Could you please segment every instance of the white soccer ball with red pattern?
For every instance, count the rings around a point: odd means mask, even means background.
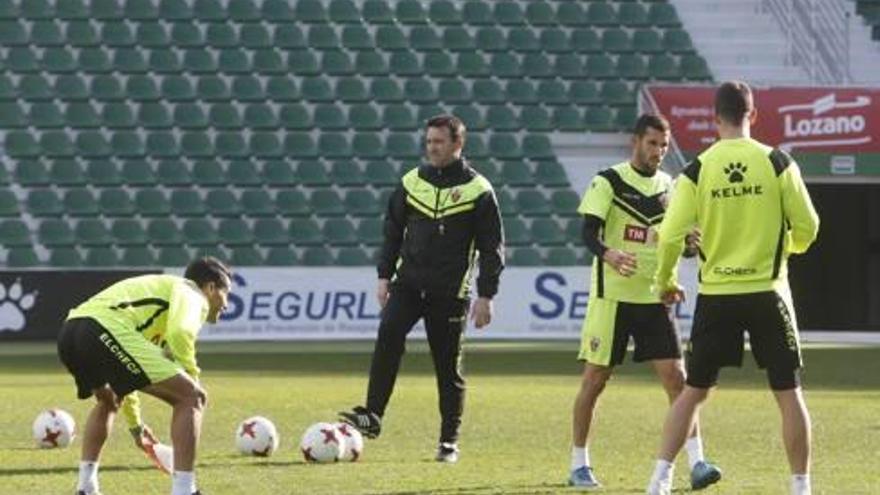
[[[349,424],[343,423],[336,423],[335,425],[339,433],[343,440],[343,452],[340,458],[341,461],[347,461],[354,462],[358,461],[362,454],[364,446],[364,442],[362,434]]]
[[[262,457],[267,457],[274,453],[277,449],[279,444],[279,436],[273,423],[269,420],[260,416],[254,416],[241,422],[236,432],[236,444],[239,451],[244,454]]]
[[[344,441],[341,434],[334,424],[321,422],[314,424],[307,429],[302,438],[300,446],[301,450],[306,461],[319,463],[336,462],[342,457],[344,445]]]
[[[64,448],[70,445],[76,435],[75,422],[72,416],[68,413],[60,409],[50,409],[39,414],[34,421],[32,427],[33,437],[38,447],[47,449],[52,448]]]

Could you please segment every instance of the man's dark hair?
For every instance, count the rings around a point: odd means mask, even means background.
[[[671,129],[669,122],[662,116],[653,114],[642,114],[637,120],[634,126],[633,133],[635,136],[640,137],[644,136],[649,128],[651,128],[663,132],[669,132]]]
[[[227,287],[227,278],[231,278],[232,274],[230,269],[223,263],[214,257],[206,256],[192,262],[187,266],[184,277],[195,282],[200,288],[208,283],[213,282],[219,287]]]
[[[444,128],[448,129],[452,141],[464,140],[466,132],[466,128],[461,119],[453,115],[443,114],[430,118],[427,122],[426,127]]]
[[[718,89],[715,96],[715,113],[721,120],[729,124],[737,126],[742,125],[743,121],[748,114],[754,107],[754,102],[751,89],[745,82],[739,81],[729,81],[722,84]]]

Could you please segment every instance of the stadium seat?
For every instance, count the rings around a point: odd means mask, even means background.
[[[601,38],[602,47],[604,51],[615,53],[623,53],[633,51],[633,44],[631,36],[626,30],[619,28],[608,28],[603,31]]]
[[[39,217],[51,217],[62,216],[64,209],[62,202],[55,191],[51,189],[32,189],[28,191],[26,200],[27,210],[33,215]]]
[[[462,9],[462,20],[467,23],[473,25],[489,25],[497,23],[489,2],[477,0],[468,0],[464,5]],[[459,24],[456,22],[450,22],[450,24]]]
[[[90,13],[84,1],[80,0],[57,0],[55,8],[56,15],[63,20],[81,20],[90,18]]]
[[[679,28],[669,28],[664,31],[662,48],[669,51],[677,53],[690,53],[694,51],[694,47],[690,35],[686,30]]]
[[[534,85],[529,81],[524,79],[517,79],[513,80],[507,81],[505,89],[505,94],[508,100],[517,105],[526,105],[537,104],[539,102]]]
[[[386,161],[371,161],[366,164],[365,171],[365,176],[368,182],[375,187],[379,187],[395,185],[399,182],[399,178],[396,169]]]
[[[107,246],[113,243],[113,237],[102,221],[98,219],[83,219],[78,221],[74,230],[75,234],[75,239],[78,244],[84,246]]]
[[[314,24],[309,27],[307,38],[308,46],[314,49],[323,50],[336,49],[341,46],[340,39],[331,25]]]
[[[362,14],[363,18],[367,23],[374,24],[391,24],[395,22],[394,14],[390,7],[385,0],[366,0],[362,5]]]
[[[83,263],[83,259],[78,250],[74,247],[60,247],[51,250],[49,256],[48,265],[53,267],[64,268],[75,268],[80,267]]]
[[[253,230],[255,242],[261,245],[288,245],[290,242],[288,231],[280,221],[274,218],[262,218],[255,221]]]
[[[548,1],[540,1],[528,2],[526,9],[525,16],[528,23],[534,26],[551,26],[556,24],[557,22],[556,16],[552,6]]]
[[[138,200],[137,207],[125,189],[104,189],[100,192],[99,199],[99,207],[102,215],[109,217],[129,217],[137,212],[142,215],[149,215],[152,208],[156,208],[158,204],[155,200],[151,201],[147,204],[143,204]],[[157,195],[162,195],[158,190],[142,190],[137,193],[139,200],[142,193],[149,192],[148,196]],[[164,215],[168,213],[168,208],[166,208],[159,214]]]
[[[103,23],[100,33],[101,44],[112,48],[123,47],[131,47],[136,44],[135,33],[131,30],[126,22],[122,21],[111,21]]]
[[[366,182],[363,173],[357,163],[349,160],[341,160],[331,164],[329,176],[331,183],[342,186],[363,186]]]
[[[217,231],[209,221],[200,217],[199,219],[189,219],[184,221],[182,229],[183,237],[184,242],[191,246],[210,246],[218,244],[220,241]]]
[[[220,221],[218,228],[218,235],[220,242],[228,246],[238,246],[249,245],[254,242],[254,236],[248,224],[245,220],[238,218],[228,218]]]
[[[0,244],[7,248],[15,246],[30,246],[32,243],[30,230],[24,222],[18,219],[11,219],[3,221],[0,225]]]
[[[158,260],[157,259],[159,266],[175,267],[176,266],[185,266],[193,260],[189,251],[184,246],[166,246],[159,249]]]
[[[242,192],[240,202],[244,213],[249,216],[253,217],[274,215],[275,211],[275,207],[272,199],[267,192],[261,189],[249,189]]]
[[[651,78],[662,80],[676,80],[682,78],[675,58],[667,54],[660,54],[651,56],[648,63],[648,73]]]
[[[489,140],[489,149],[493,157],[504,160],[515,160],[522,158],[522,152],[519,143],[514,135],[506,133],[494,133]]]
[[[84,173],[86,181],[97,187],[112,187],[122,185],[122,178],[116,165],[111,160],[91,160],[86,164]]]
[[[590,24],[601,26],[610,26],[618,24],[617,13],[612,4],[604,1],[598,1],[596,2],[590,2],[587,12],[587,16]]]
[[[526,186],[534,184],[534,179],[528,167],[524,162],[518,161],[511,161],[503,164],[501,168],[502,181],[505,185],[512,186]]]
[[[635,31],[633,35],[632,46],[633,50],[643,53],[657,53],[663,51],[664,49],[661,36],[657,30],[650,28],[643,28]]]
[[[231,254],[230,259],[232,264],[237,267],[260,266],[264,265],[264,259],[262,254],[259,250],[252,246],[236,246],[231,249]]]
[[[277,246],[269,249],[264,262],[265,266],[295,266],[299,264],[299,258],[295,251],[285,246]]]
[[[92,131],[80,130],[75,141],[75,148],[78,155],[85,158],[104,158],[110,156],[111,152],[111,147],[100,131],[94,130]]]
[[[358,247],[343,247],[338,251],[336,258],[337,263],[342,266],[362,266],[371,265],[372,263],[370,256],[362,249]]]
[[[21,3],[21,15],[25,18],[31,20],[40,20],[51,19],[56,16],[54,5],[47,0],[30,0]]]
[[[516,196],[517,205],[519,212],[527,216],[544,216],[552,213],[550,205],[543,193],[537,190],[527,189],[518,192]]]
[[[165,20],[172,21],[186,21],[192,19],[193,15],[194,14],[190,4],[183,0],[159,0],[159,17]]]
[[[596,132],[606,132],[614,129],[613,114],[610,108],[602,106],[595,106],[593,107],[588,107],[584,114],[584,120],[588,130]]]
[[[325,221],[322,230],[325,241],[332,246],[349,246],[358,244],[359,240],[356,234],[355,227],[348,219],[342,218],[330,218]]]
[[[306,266],[330,266],[334,264],[334,259],[332,253],[327,248],[321,247],[310,247],[303,250],[302,263]]]
[[[571,53],[556,55],[553,66],[553,70],[557,76],[566,79],[579,79],[584,77],[585,75],[584,67],[581,56]]]
[[[357,228],[357,237],[359,241],[369,246],[378,246],[382,244],[384,236],[383,231],[383,220],[379,218],[374,217],[372,218],[365,218],[361,219]]]
[[[206,214],[207,210],[201,197],[195,190],[183,189],[176,189],[171,192],[170,198],[171,210],[177,216],[185,217],[198,216],[202,216]]]
[[[112,224],[111,231],[114,244],[122,246],[142,246],[148,242],[147,232],[140,221],[135,219],[124,218],[115,220]]]
[[[476,48],[476,42],[470,32],[464,28],[459,26],[453,26],[444,28],[443,37],[443,45],[445,49],[454,52],[459,52],[472,53]],[[427,60],[424,67],[428,68]]]
[[[354,189],[348,191],[345,195],[344,203],[347,214],[357,217],[365,217],[380,216],[384,211],[383,205],[380,205],[377,199],[373,193],[366,189]]]
[[[74,188],[65,190],[63,201],[65,213],[70,216],[77,217],[96,216],[99,212],[99,207],[94,195],[89,189],[83,188]]]
[[[0,216],[7,217],[18,217],[20,214],[19,200],[12,191],[3,188],[0,192]]]
[[[559,2],[557,7],[556,18],[560,24],[570,27],[576,27],[588,24],[588,20],[586,12],[580,2]]]
[[[115,249],[111,247],[92,247],[87,253],[83,265],[85,266],[98,268],[113,267],[119,265],[119,257]]]
[[[422,154],[421,149],[414,139],[410,134],[400,133],[392,133],[387,136],[385,147],[387,154],[395,159],[404,160],[409,160],[418,159]]]
[[[528,267],[533,266],[541,266],[543,263],[542,257],[540,253],[537,249],[528,247],[520,247],[512,251],[507,261],[511,266],[524,266]]]
[[[440,25],[448,25],[446,24],[458,25],[463,22],[462,14],[461,13],[456,6],[454,2],[447,0],[440,0],[438,1],[430,2],[428,16],[431,22]]]
[[[342,199],[338,193],[332,189],[326,188],[314,190],[310,197],[310,203],[313,211],[319,216],[334,216],[345,215],[346,211]]]
[[[482,27],[477,30],[476,43],[480,48],[481,50],[489,52],[505,52],[508,48],[508,42],[502,29],[493,26],[491,27]]]
[[[531,235],[533,239],[540,240],[541,246],[553,246],[564,245],[567,240],[564,232],[557,222],[551,218],[537,218],[532,221],[531,230]]]
[[[396,3],[395,12],[395,16],[398,22],[404,25],[423,24],[427,23],[428,19],[428,15],[422,4],[419,0],[401,0]]]
[[[590,55],[587,59],[585,70],[590,77],[596,79],[606,79],[617,78],[615,63],[613,59],[610,56],[602,54],[595,55]]]
[[[40,152],[39,147],[33,135],[27,131],[11,131],[6,134],[4,142],[6,152],[12,157],[18,158],[33,157],[38,156]]]
[[[635,104],[618,107],[615,118],[615,122],[620,130],[628,132],[633,129],[635,123],[638,117],[638,112]]]
[[[39,102],[31,105],[29,120],[33,126],[42,129],[61,128],[65,125],[64,117],[60,109],[56,104],[48,102]]]
[[[570,38],[570,44],[573,49],[580,53],[597,53],[602,51],[602,42],[597,30],[590,28],[576,28],[571,31]]]
[[[90,96],[85,80],[78,75],[72,74],[64,74],[57,77],[55,81],[54,90],[56,94],[61,100],[83,102],[88,100]]]
[[[55,97],[54,91],[48,81],[43,75],[31,74],[25,74],[19,80],[17,90],[20,97],[27,101],[45,101],[50,100]]]
[[[216,217],[233,216],[241,216],[242,209],[237,198],[233,192],[227,189],[210,189],[205,196],[205,205],[207,212]]]
[[[494,17],[497,23],[504,25],[521,25],[526,23],[525,13],[519,3],[508,0],[499,1],[493,2]]]
[[[486,121],[485,116],[478,107],[471,104],[466,104],[464,105],[458,105],[453,108],[451,113],[461,119],[469,131],[478,132],[485,130],[488,125]]]
[[[571,102],[579,105],[588,104],[595,104],[601,102],[597,85],[594,81],[575,81],[570,84],[568,92],[568,97]]]
[[[543,54],[537,53],[529,53],[524,56],[522,60],[522,67],[523,65],[525,75],[532,78],[551,78],[556,77],[555,69],[549,58]]]
[[[329,6],[329,17],[332,22],[339,24],[358,24],[362,23],[361,13],[358,8],[352,0],[332,0]]]
[[[199,105],[194,103],[179,103],[174,106],[173,118],[172,119],[175,126],[183,130],[202,130],[209,126],[209,120],[207,116]]]
[[[171,212],[171,204],[163,191],[156,189],[143,189],[135,193],[134,201],[139,215],[146,217],[161,217],[168,216]]]
[[[352,151],[350,143],[346,135],[342,133],[331,133],[325,132],[319,137],[318,146],[318,151],[321,156],[331,160],[338,159],[347,159],[352,157]]]
[[[11,249],[10,249],[6,259],[6,265],[13,268],[24,268],[37,266],[41,264],[40,260],[33,248],[27,247],[16,247]]]
[[[571,52],[572,48],[568,34],[563,29],[556,28],[541,29],[540,40],[541,47],[544,51],[550,53],[558,53],[562,54]]]
[[[541,50],[541,45],[538,37],[532,29],[521,27],[519,28],[511,28],[508,33],[508,37],[507,42],[510,49],[519,52],[537,52]]]
[[[635,95],[630,90],[626,82],[620,81],[607,81],[602,84],[600,95],[603,102],[608,105],[630,105],[635,103],[636,99]],[[620,59],[624,59],[622,55]]]
[[[248,49],[255,50],[266,49],[272,47],[272,37],[268,30],[261,24],[243,24],[240,29],[240,41],[242,46]]]
[[[690,80],[706,80],[711,79],[711,73],[704,58],[696,54],[686,54],[681,57],[680,69],[682,76]]]
[[[183,162],[176,160],[163,160],[158,163],[156,167],[156,177],[159,183],[164,186],[188,186],[192,184],[192,178],[189,169]]]
[[[43,186],[50,185],[50,177],[45,162],[39,161],[28,161],[19,161],[16,165],[14,171],[14,177],[16,182],[26,187]]]
[[[157,259],[150,248],[145,246],[134,246],[123,249],[121,258],[120,259],[120,266],[131,267],[154,267],[157,263]]]
[[[72,229],[67,221],[59,219],[47,219],[41,221],[38,228],[37,237],[40,243],[48,247],[65,246],[73,246],[75,243],[75,237]]]
[[[192,13],[195,18],[201,21],[209,23],[218,23],[226,21],[228,18],[228,13],[220,1],[221,0],[195,0],[192,10]]]
[[[506,218],[514,216],[518,214],[518,210],[516,202],[509,190],[506,188],[501,189],[496,189],[496,195],[502,216]]]
[[[29,43],[29,36],[25,23],[14,21],[0,21],[0,42],[5,46],[27,46]]]
[[[289,237],[293,245],[319,245],[324,243],[324,239],[322,231],[316,222],[309,218],[296,218],[290,221],[288,229]]]
[[[648,70],[647,65],[642,56],[637,54],[623,54],[618,57],[616,71],[619,76],[626,80],[642,80],[648,78]],[[626,85],[622,81],[620,84]]]
[[[457,75],[457,70],[451,56],[444,52],[434,52],[425,54],[424,63],[426,74],[432,77],[449,77]]]
[[[311,214],[311,207],[308,200],[301,190],[295,189],[286,189],[278,191],[275,200],[276,209],[281,216],[307,216]]]
[[[648,18],[648,12],[641,2],[622,2],[618,4],[618,19],[621,24],[631,27],[642,27],[650,24],[650,20]]]
[[[520,246],[529,244],[532,242],[532,238],[528,228],[522,220],[512,217],[507,217],[503,219],[503,225],[505,236],[505,243],[512,246]]]
[[[548,266],[577,266],[581,263],[578,262],[578,256],[575,250],[565,247],[551,247],[547,252],[544,258],[544,264]]]
[[[112,75],[98,75],[92,78],[90,86],[90,93],[96,100],[103,101],[120,101],[126,98],[125,93],[123,89],[122,84],[118,78]],[[104,113],[106,114],[106,109]]]
[[[230,0],[227,7],[228,14],[230,19],[239,23],[257,22],[261,21],[261,14],[255,2],[251,0]]]
[[[118,131],[113,133],[110,144],[113,155],[120,158],[143,158],[146,154],[146,147],[140,136],[133,131]]]
[[[161,24],[144,22],[137,25],[135,33],[135,38],[136,44],[145,48],[165,48],[169,47],[171,43],[170,36],[165,27]],[[81,42],[84,46],[90,46],[98,44],[96,39],[92,42],[88,31],[92,27],[87,23],[82,23],[83,34],[79,36],[83,38]],[[68,31],[68,40],[70,37],[70,31]]]
[[[124,17],[131,20],[140,21],[154,21],[158,19],[159,15],[159,9],[149,0],[129,0],[124,7]]]
[[[411,28],[409,35],[409,48],[419,52],[429,52],[443,49],[443,41],[435,30],[431,27],[427,26],[415,26]]]
[[[537,96],[539,101],[546,105],[569,105],[568,92],[565,84],[557,80],[545,80],[540,82],[537,88]]]
[[[673,4],[657,2],[650,5],[648,16],[650,24],[661,27],[681,27],[681,22]]]
[[[569,184],[568,178],[564,169],[557,161],[542,161],[537,164],[534,175],[537,183],[546,187],[567,187]],[[565,191],[557,191],[553,193],[554,206],[557,193],[572,192],[567,190]],[[530,154],[529,144],[524,141],[524,146],[526,150],[526,155]]]

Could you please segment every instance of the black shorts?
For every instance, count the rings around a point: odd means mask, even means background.
[[[78,398],[85,399],[93,395],[93,390],[109,384],[118,397],[122,397],[149,384],[150,380],[140,365],[128,355],[122,356],[114,355],[110,348],[122,348],[109,332],[96,321],[90,318],[75,318],[65,322],[59,335],[58,346],[59,358],[75,379]]]
[[[630,337],[634,340],[634,351],[633,360],[637,362],[664,359],[677,359],[681,357],[681,348],[679,336],[669,307],[659,303],[630,303],[598,298],[590,299],[582,333],[582,343],[579,359],[601,366],[615,366],[621,364],[625,357]]]
[[[741,366],[744,352],[744,332],[748,332],[753,356],[759,368],[769,370],[773,373],[791,373],[802,366],[796,321],[789,302],[775,291],[758,293],[726,295],[698,295],[687,359],[688,385],[707,389],[717,383],[719,368],[727,366]]]

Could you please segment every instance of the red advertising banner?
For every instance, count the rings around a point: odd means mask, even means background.
[[[756,124],[752,129],[752,137],[765,143],[791,152],[808,153],[814,152],[833,153],[876,153],[880,151],[880,88],[788,87],[753,88],[758,115]],[[650,85],[643,89],[642,98],[647,107],[662,114],[670,121],[674,140],[682,152],[689,155],[699,153],[716,140],[716,133],[713,114],[714,86],[672,86]]]

